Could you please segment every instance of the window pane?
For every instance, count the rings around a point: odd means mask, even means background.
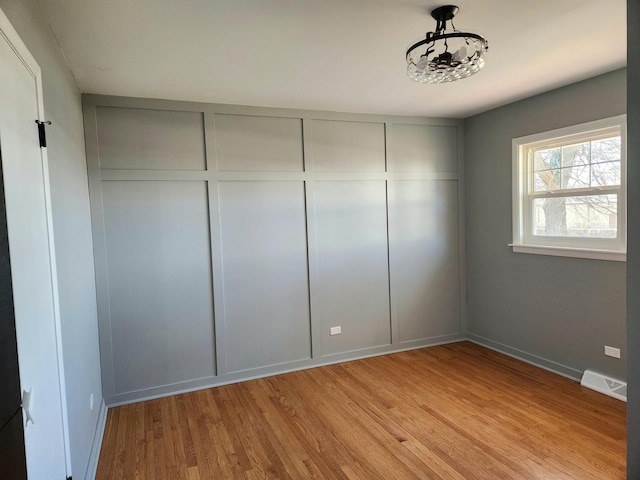
[[[590,170],[589,165],[579,165],[569,168],[563,168],[561,172],[561,187],[565,189],[570,188],[580,188],[589,186],[590,178]]]
[[[534,200],[534,235],[541,236],[556,236],[594,238],[615,238],[617,234],[617,195],[599,195],[538,199]]]
[[[589,164],[590,150],[590,142],[571,145],[562,146],[562,167],[569,167]]]
[[[610,162],[593,164],[591,168],[591,186],[601,186],[620,185],[620,161]]]
[[[595,163],[615,161],[619,161],[621,157],[621,136],[614,137],[592,142],[591,162]]]
[[[552,149],[540,150],[534,152],[534,170],[537,171],[558,168],[561,166],[561,148],[554,148]]]
[[[560,188],[560,184],[561,176],[560,170],[544,170],[546,171],[537,172],[535,178],[535,191],[541,191],[556,190]]]

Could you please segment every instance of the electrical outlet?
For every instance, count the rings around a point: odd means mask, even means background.
[[[619,348],[612,347],[608,346],[604,346],[604,351],[605,355],[610,357],[617,358],[619,359],[621,355],[620,350]]]
[[[90,410],[92,411],[94,407],[94,394],[92,393],[89,400]]]
[[[341,330],[341,326],[330,327],[330,334],[331,336],[336,335],[338,335],[342,333]]]

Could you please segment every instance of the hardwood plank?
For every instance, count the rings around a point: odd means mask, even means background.
[[[170,413],[169,415],[171,399],[170,397],[166,402],[161,402],[160,409],[160,417],[162,437],[164,452],[164,466],[167,478],[170,479],[175,478],[175,464],[174,447],[172,433],[172,427],[170,421]]]
[[[233,407],[234,398],[230,394],[230,390],[229,385],[212,390],[211,392],[219,411],[224,421],[225,428],[231,442],[234,459],[240,472],[247,472],[252,470],[252,465],[247,453],[247,449],[242,440],[243,436],[242,431],[242,424]]]
[[[175,396],[178,419],[177,420],[179,429],[182,436],[182,443],[184,451],[184,456],[187,467],[193,467],[197,466],[197,461],[190,428],[189,427],[188,418],[184,401],[184,395]],[[191,471],[198,471],[195,469]]]
[[[188,473],[188,480],[198,480],[201,478],[198,466],[196,465],[197,466],[192,466],[188,467],[187,471]]]
[[[621,479],[625,478],[626,404],[587,389],[570,380],[468,342],[463,342],[332,365],[110,409],[108,413],[97,476],[97,480],[126,478],[203,480],[208,479],[414,479]]]
[[[153,446],[155,453],[154,477],[158,480],[163,480],[168,478],[167,474],[166,465],[167,461],[166,457],[169,452],[165,452],[165,446],[162,416],[162,406],[165,402],[161,400],[154,400],[150,402],[150,407],[152,408],[153,442]]]
[[[124,406],[121,415],[122,421],[118,422],[118,426],[114,452],[115,452],[114,458],[112,478],[124,478],[125,447],[127,435],[127,433],[132,431],[128,427],[129,423],[128,414],[131,406]]]
[[[219,478],[244,478],[244,474],[238,463],[233,447],[225,426],[214,399],[208,390],[199,392],[200,408],[206,410],[205,421],[205,425],[207,429],[207,441],[205,446],[209,451],[212,458],[212,462],[219,473]]]
[[[202,409],[197,401],[197,395],[193,394],[181,395],[184,399],[189,428],[193,443],[195,456],[198,467],[198,471],[201,480],[206,480],[212,477],[217,469],[212,462],[211,456],[209,453],[208,436],[202,437],[202,433],[206,428],[204,416],[206,412]]]
[[[147,445],[146,440],[146,426],[145,403],[139,403],[135,405],[135,414],[134,418],[135,424],[135,471],[134,478],[139,479],[143,479],[148,477],[146,470]]]
[[[316,415],[312,414],[312,410],[299,396],[296,383],[298,377],[292,378],[285,375],[264,380],[270,389],[273,408],[280,413],[292,434],[291,438],[295,438],[305,450],[309,460],[303,460],[308,470],[317,469],[320,474],[320,478],[347,480],[347,476],[340,468],[340,463],[344,462],[342,455],[337,446],[337,442],[335,437]],[[289,385],[289,380],[295,381]]]
[[[146,476],[140,478],[143,480],[146,478],[155,478],[155,460],[154,437],[153,416],[151,406],[153,402],[141,402],[144,408],[145,441],[145,467],[144,469]]]
[[[262,387],[265,382],[247,382],[242,385],[250,399],[246,403],[246,408],[252,409],[255,414],[263,418],[265,427],[264,431],[267,441],[273,446],[274,450],[285,470],[291,474],[295,478],[310,478],[312,474],[307,470],[305,462],[308,457],[298,441],[281,421],[281,416],[278,412],[274,412],[269,399]]]

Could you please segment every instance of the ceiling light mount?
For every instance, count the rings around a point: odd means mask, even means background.
[[[478,72],[484,65],[484,56],[488,48],[488,42],[484,37],[476,33],[462,32],[454,28],[452,20],[460,8],[453,5],[447,5],[436,8],[430,14],[436,21],[436,32],[427,32],[425,37],[412,45],[406,50],[407,70],[408,77],[420,83],[445,83],[468,77]]]
[[[452,20],[459,10],[459,7],[451,5],[446,5],[448,6],[443,6],[436,8],[431,12],[431,16],[438,22],[443,21],[447,21]],[[444,25],[440,28],[444,29]],[[437,25],[437,30],[440,30]]]

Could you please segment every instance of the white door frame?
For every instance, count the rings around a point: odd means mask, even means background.
[[[71,464],[69,442],[68,416],[66,396],[60,316],[59,293],[55,251],[54,233],[52,219],[50,180],[47,148],[40,148],[44,179],[43,189],[44,189],[50,265],[54,323],[57,358],[51,360],[56,361],[60,388],[64,442],[65,460],[67,476],[71,476]],[[38,113],[38,120],[45,121],[41,70],[38,64],[0,7],[0,41],[5,41],[13,50],[17,56],[34,78],[36,85],[36,89]]]

